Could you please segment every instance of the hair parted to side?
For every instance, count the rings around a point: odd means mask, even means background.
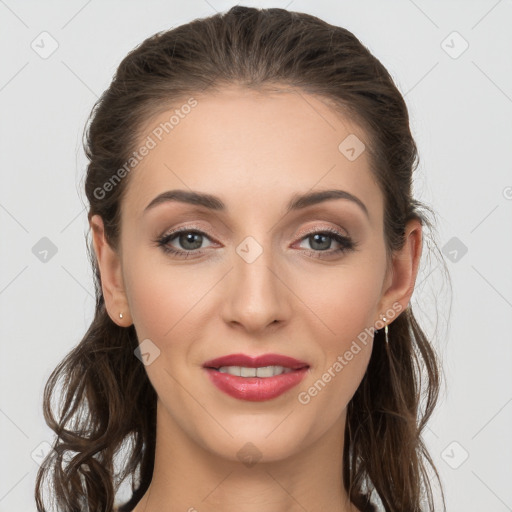
[[[432,210],[412,197],[412,175],[418,164],[417,149],[410,130],[407,106],[387,70],[351,32],[310,15],[277,8],[263,9],[236,6],[227,11],[152,35],[127,55],[120,64],[109,87],[93,107],[86,128],[84,146],[89,161],[84,188],[90,205],[88,219],[97,213],[102,217],[108,242],[116,250],[119,246],[121,200],[130,182],[129,173],[105,194],[97,193],[130,158],[149,119],[196,94],[214,92],[232,84],[259,90],[278,87],[317,95],[363,128],[372,171],[384,195],[384,232],[389,264],[393,251],[403,247],[405,223],[414,218],[433,229],[426,213]],[[38,512],[46,511],[43,498],[44,482],[49,478],[56,511],[112,511],[121,482],[132,477],[133,505],[143,496],[152,479],[156,430],[156,393],[134,351],[138,345],[135,327],[118,327],[107,314],[96,257],[90,242],[87,248],[94,272],[96,300],[94,320],[79,344],[56,367],[45,386],[43,408],[45,420],[56,436],[52,451],[38,471],[35,494]],[[376,497],[386,512],[414,512],[424,510],[434,511],[434,498],[427,469],[431,469],[440,485],[440,478],[420,436],[438,400],[441,370],[434,349],[416,321],[410,305],[389,326],[389,351],[387,355],[382,330],[377,331],[368,370],[348,406],[345,439],[343,478],[353,504],[360,508]],[[125,443],[131,445],[121,471],[115,472],[114,458]],[[50,405],[61,381],[63,390],[59,402],[61,409],[56,417]]]

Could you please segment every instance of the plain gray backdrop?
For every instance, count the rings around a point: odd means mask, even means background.
[[[402,0],[386,1],[289,0],[268,2],[240,2],[254,7],[281,7],[309,13],[352,31],[389,70],[406,100],[421,158],[414,185],[415,195],[438,212],[438,246],[443,253],[453,282],[453,296],[442,282],[442,267],[436,262],[423,261],[412,303],[441,355],[446,379],[438,407],[424,437],[444,483],[449,512],[512,511],[512,333],[512,161],[512,0],[451,1]],[[42,388],[52,369],[81,339],[93,318],[94,293],[84,236],[88,229],[82,181],[86,167],[80,139],[92,105],[108,85],[119,62],[131,49],[153,33],[228,9],[236,2],[207,0],[179,1],[30,1],[0,0],[0,139],[1,159],[0,216],[0,330],[0,512],[35,512],[33,492],[39,457],[54,439],[42,416]]]

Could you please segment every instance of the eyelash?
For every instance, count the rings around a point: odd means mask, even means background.
[[[324,254],[331,256],[335,254],[341,254],[355,250],[358,244],[349,237],[343,235],[332,229],[326,228],[321,230],[309,232],[300,239],[301,241],[317,234],[327,235],[340,244],[340,248],[333,250],[324,251],[304,249],[308,255],[317,258],[325,258]],[[205,236],[209,238],[208,233],[192,228],[186,228],[166,234],[154,240],[154,243],[166,253],[179,258],[188,258],[191,254],[200,255],[205,251],[197,250],[179,250],[167,245],[174,239],[182,233],[191,233]]]

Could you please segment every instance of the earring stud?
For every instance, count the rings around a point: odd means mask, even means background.
[[[120,313],[119,316],[120,319],[124,318],[123,317],[123,313]]]

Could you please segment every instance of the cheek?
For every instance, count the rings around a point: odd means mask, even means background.
[[[169,293],[169,287],[171,284],[165,276],[159,276],[154,272],[150,272],[139,273],[140,267],[138,271],[127,287],[129,296],[132,319],[138,334],[140,341],[146,338],[150,338],[160,345],[159,341],[163,339],[166,333],[171,329],[175,322],[174,316],[180,308],[180,303],[176,293]]]
[[[140,340],[147,338],[154,339],[159,346],[165,344],[167,340],[171,340],[188,324],[188,328],[198,305],[208,291],[210,285],[196,273],[185,270],[179,266],[167,265],[162,257],[152,254],[148,257],[142,252],[138,255],[134,252],[125,262],[126,275],[125,280],[126,289],[133,321]]]
[[[309,317],[318,320],[325,338],[334,348],[339,349],[343,348],[343,342],[347,342],[355,337],[366,328],[370,328],[374,324],[377,304],[380,298],[381,286],[383,276],[378,264],[372,265],[359,264],[337,268],[327,268],[316,272],[314,278],[304,278],[304,276],[297,276],[295,288],[299,297],[304,297],[303,302]],[[332,339],[337,341],[332,344]]]
[[[308,412],[314,416],[321,409],[326,424],[335,421],[346,406],[359,386],[367,368],[371,355],[373,344],[373,328],[377,313],[376,308],[379,301],[384,268],[380,263],[367,261],[360,264],[341,267],[336,271],[332,268],[316,274],[314,280],[303,281],[298,294],[309,298],[305,302],[309,309],[310,333],[322,350],[322,357],[311,376],[301,389],[302,394],[297,399],[304,406],[312,405]],[[313,324],[318,325],[316,333]]]
[[[375,284],[375,276],[368,272],[353,272],[342,277],[337,283],[335,279],[316,280],[316,284],[321,286],[323,293],[316,286],[311,308],[321,320],[323,335],[315,334],[313,329],[309,330],[321,351],[321,355],[314,370],[298,392],[297,400],[304,408],[302,413],[311,418],[321,415],[323,421],[315,426],[316,435],[321,435],[328,427],[338,421],[362,381],[371,356],[373,345],[373,326],[376,303],[378,299],[378,288]]]

